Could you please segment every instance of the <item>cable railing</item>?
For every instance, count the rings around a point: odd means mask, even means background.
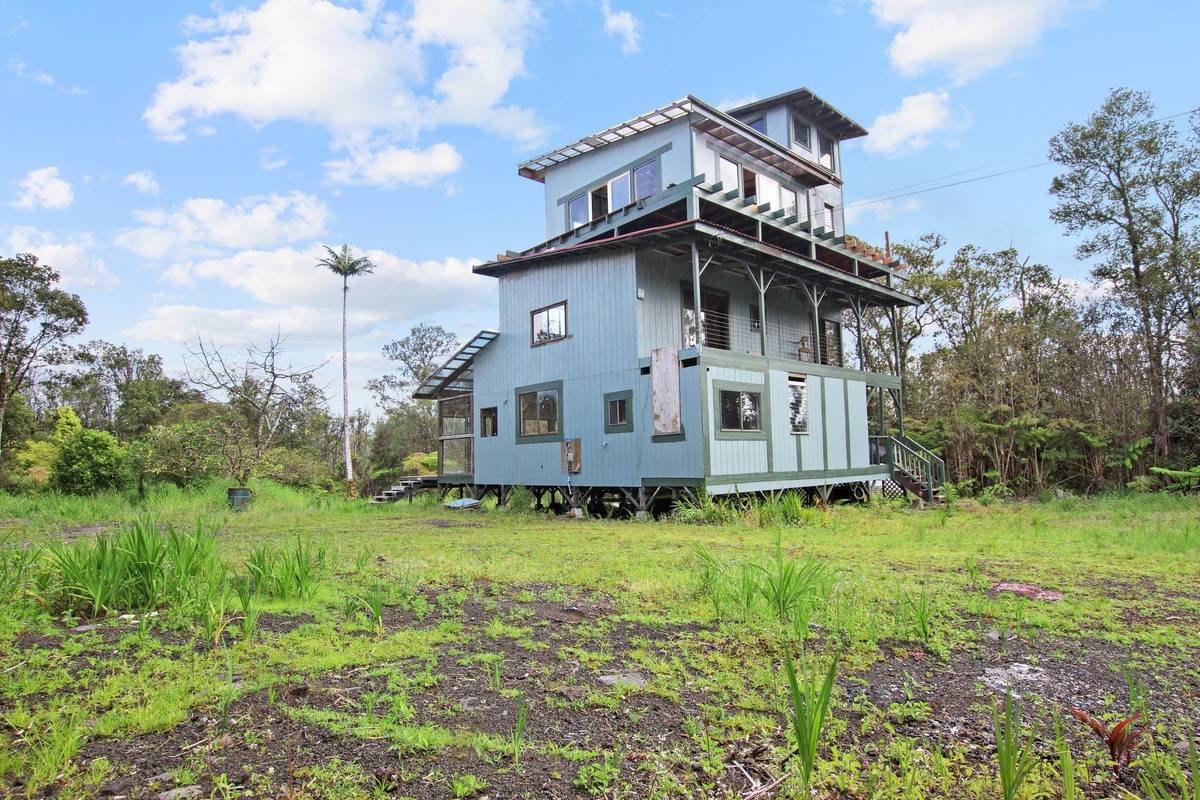
[[[840,335],[831,336],[823,330],[817,338],[807,326],[788,325],[768,320],[765,323],[747,316],[732,315],[711,310],[703,310],[699,345],[724,350],[811,363],[817,363],[817,352],[813,342],[819,342],[821,357],[819,363],[844,367],[847,363]],[[697,344],[694,317],[691,308],[683,311],[683,326],[685,346]],[[764,334],[766,347],[764,352],[763,344]]]

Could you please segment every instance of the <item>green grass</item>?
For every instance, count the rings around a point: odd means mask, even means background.
[[[659,797],[720,795],[719,779],[737,771],[723,760],[746,742],[771,742],[768,759],[784,764],[796,709],[781,663],[791,656],[807,668],[842,659],[825,726],[807,730],[803,758],[793,759],[779,797],[804,797],[803,783],[850,797],[994,797],[1018,783],[1022,737],[999,724],[1004,769],[901,732],[929,721],[928,690],[875,706],[853,695],[867,670],[889,652],[919,653],[929,668],[977,650],[988,628],[1007,636],[1096,640],[1179,673],[1193,668],[1200,600],[1200,499],[1175,495],[1129,495],[1035,503],[965,504],[926,513],[891,504],[813,509],[785,502],[728,510],[706,504],[664,521],[561,520],[533,513],[455,512],[430,501],[377,506],[260,483],[248,511],[229,512],[220,483],[189,491],[156,486],[142,504],[116,494],[92,498],[0,496],[0,720],[11,736],[0,742],[0,793],[20,775],[31,793],[57,784],[67,796],[85,796],[122,765],[79,757],[96,738],[159,735],[198,713],[235,732],[238,698],[265,691],[274,708],[340,736],[383,743],[406,758],[434,759],[412,773],[438,782],[441,793],[500,791],[504,770],[522,771],[534,758],[566,759],[561,779],[581,792],[603,796],[636,775],[654,774]],[[688,707],[691,754],[620,740],[582,749],[537,726],[539,707],[525,691],[537,681],[547,630],[563,633],[544,657],[581,677],[552,700],[556,711],[636,720],[638,699],[648,696]],[[497,732],[474,731],[419,711],[421,695],[442,684],[447,664],[464,665],[470,680],[508,712]],[[1049,751],[1024,779],[1024,795],[1060,796],[1064,764],[1084,783],[1106,780],[1102,759],[1076,739],[1074,756]],[[292,688],[330,676],[375,684],[329,708],[292,708],[282,700]],[[371,796],[370,780],[347,764],[305,768],[319,796]],[[522,603],[588,607],[593,590],[607,598],[607,618],[553,627]],[[1038,584],[1064,593],[1055,603],[990,592],[1000,580]],[[647,685],[600,688],[586,676],[637,668]],[[656,633],[614,649],[615,622],[653,626]],[[992,738],[991,705],[982,700],[966,724]],[[265,621],[278,614],[305,614],[289,631],[271,632]],[[438,776],[438,757],[448,750],[471,763]],[[1183,785],[1191,764],[1162,767],[1163,780]],[[18,647],[18,637],[55,636],[54,647]],[[1192,721],[1171,719],[1154,733],[1165,741]],[[801,680],[795,690],[820,706],[818,686]],[[1128,694],[1153,712],[1157,698],[1131,686]],[[1095,699],[1116,715],[1126,700]],[[95,616],[101,631],[70,630]],[[469,603],[478,611],[470,625],[463,613]],[[635,770],[621,754],[637,752]]]

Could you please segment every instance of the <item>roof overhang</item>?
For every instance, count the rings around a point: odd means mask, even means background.
[[[543,183],[545,172],[549,168],[655,128],[687,118],[693,127],[742,150],[806,184],[817,185],[828,183],[840,185],[842,181],[835,173],[807,160],[783,145],[758,132],[740,120],[693,96],[689,95],[655,110],[582,138],[572,143],[540,155],[519,165],[517,174]]]
[[[788,273],[796,281],[824,286],[842,294],[872,299],[877,304],[914,306],[922,304],[920,298],[885,284],[846,272],[813,260],[803,255],[756,240],[710,222],[687,219],[682,221],[557,248],[533,252],[499,261],[492,261],[472,268],[475,273],[496,277],[509,271],[536,267],[586,253],[640,246],[659,248],[685,244],[699,239],[714,257],[719,249],[722,253],[721,258],[737,264],[752,264]]]
[[[498,332],[491,329],[484,329],[474,336],[423,382],[413,393],[413,398],[427,400],[437,398],[445,389],[453,387],[455,383],[471,365],[475,356],[499,336]]]
[[[806,87],[797,89],[745,104],[729,110],[730,115],[739,116],[746,115],[775,106],[788,105],[799,107],[821,128],[831,133],[839,140],[853,139],[868,135],[868,131],[863,127],[833,106],[822,99]]]

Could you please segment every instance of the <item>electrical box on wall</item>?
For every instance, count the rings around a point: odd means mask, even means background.
[[[576,438],[566,440],[562,442],[562,465],[563,471],[569,474],[576,474],[580,473],[582,468],[581,453],[581,439]]]

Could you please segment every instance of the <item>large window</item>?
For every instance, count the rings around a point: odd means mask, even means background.
[[[585,193],[571,200],[568,205],[569,226],[573,229],[587,224],[590,220],[589,195]]]
[[[498,407],[487,407],[480,410],[480,430],[479,434],[481,438],[492,437],[497,436],[498,426]]]
[[[631,173],[623,173],[608,183],[608,194],[610,210],[618,210],[630,204],[631,200]]]
[[[737,190],[740,186],[740,173],[738,163],[723,156],[719,158],[719,178],[724,191]]]
[[[792,139],[793,143],[807,150],[811,151],[812,147],[812,127],[797,115],[792,114]]]
[[[778,182],[768,176],[760,175],[757,178],[757,192],[756,197],[759,205],[768,204],[772,212],[780,207],[780,186]]]
[[[760,116],[746,123],[748,126],[757,132],[765,136],[767,131],[765,116]]]
[[[553,435],[559,433],[559,391],[556,387],[523,393],[518,395],[519,419],[518,435],[522,437]]]
[[[836,171],[834,149],[834,144],[833,140],[821,135],[820,140],[819,163],[824,167],[831,171]]]
[[[805,376],[791,375],[788,380],[789,396],[789,418],[790,426],[792,434],[804,434],[809,432],[809,413],[807,384]]]
[[[793,216],[797,215],[797,193],[791,189],[780,187],[780,206],[788,216]]]
[[[591,199],[592,219],[600,219],[607,215],[610,209],[608,191],[607,185],[595,189],[590,193]]]
[[[567,303],[563,301],[531,312],[531,345],[539,345],[567,338]]]
[[[729,390],[720,390],[721,427],[722,431],[749,431],[756,432],[762,430],[761,413],[761,394],[756,392]]]
[[[471,423],[472,399],[470,395],[460,395],[460,396],[442,399],[439,404],[439,435],[445,437],[467,435],[471,434]]]
[[[836,213],[835,208],[832,204],[824,203],[824,227],[831,232],[836,230],[835,222],[836,220]]]
[[[657,159],[643,163],[633,169],[634,200],[641,200],[649,197],[659,192],[660,184],[659,163]]]

